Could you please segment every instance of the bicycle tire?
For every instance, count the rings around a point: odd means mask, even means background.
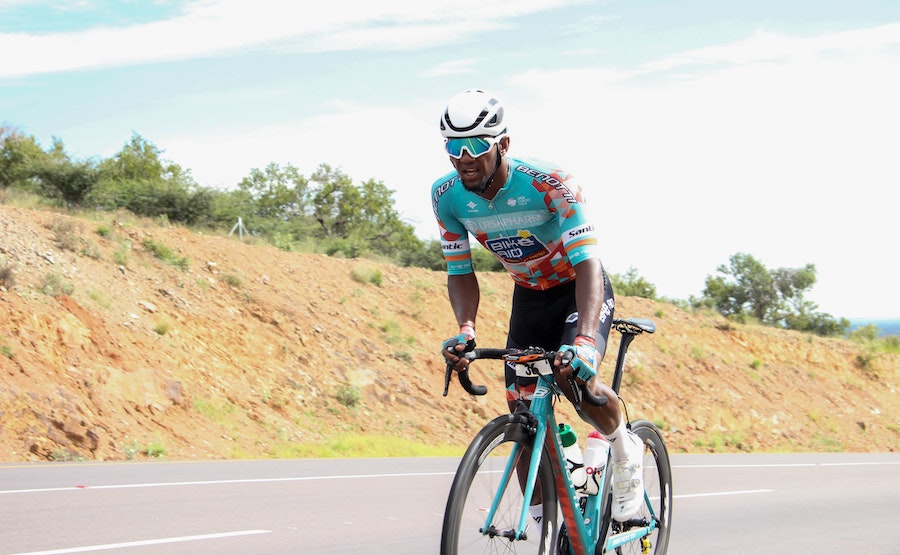
[[[537,477],[543,504],[543,517],[538,524],[528,516],[528,530],[538,525],[540,529],[528,534],[527,538],[514,541],[502,536],[481,533],[491,503],[498,490],[503,467],[507,464],[512,443],[527,448],[519,452],[531,452],[534,437],[532,426],[523,415],[510,414],[497,417],[482,428],[472,441],[461,461],[451,487],[444,515],[440,554],[449,555],[476,553],[523,553],[549,555],[555,549],[559,529],[557,496],[548,451],[541,446],[541,461]],[[522,490],[514,472],[505,489],[493,523],[497,530],[513,530],[517,527],[524,501]]]
[[[617,555],[625,555],[638,554],[665,555],[667,551],[671,524],[672,504],[672,477],[668,453],[661,434],[655,425],[645,420],[636,420],[631,423],[631,430],[644,442],[644,469],[643,476],[645,489],[653,505],[653,509],[659,521],[657,529],[647,539],[650,544],[649,551],[643,551],[640,540],[620,546],[613,551]],[[609,518],[610,497],[603,521],[608,523],[605,538],[624,529],[623,525]],[[635,518],[639,519],[651,517],[646,503]],[[595,552],[599,555],[606,552],[602,541]]]

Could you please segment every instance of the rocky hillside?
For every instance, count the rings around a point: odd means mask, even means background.
[[[488,396],[472,399],[454,384],[449,396],[441,397],[443,367],[436,348],[455,329],[441,273],[362,260],[283,252],[268,246],[141,222],[127,216],[99,221],[0,205],[0,461],[110,460],[163,455],[168,459],[304,456],[330,443],[341,456],[340,440],[354,441],[364,453],[366,438],[400,438],[398,444],[461,447],[488,418],[506,410],[502,392],[502,369],[489,362],[472,372],[491,387]],[[896,449],[900,432],[900,404],[897,393],[900,356],[873,356],[851,342],[731,323],[716,315],[687,313],[671,305],[634,298],[618,298],[617,316],[654,318],[659,332],[635,340],[623,391],[631,417],[649,418],[661,426],[672,451],[880,451]],[[505,275],[481,275],[483,297],[478,329],[480,346],[503,345],[511,282]],[[562,407],[563,418],[574,420],[569,406]],[[608,375],[614,357],[603,363]]]

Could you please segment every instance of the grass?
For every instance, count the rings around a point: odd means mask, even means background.
[[[156,441],[143,446],[136,441],[133,441],[122,448],[126,460],[132,460],[139,455],[143,455],[149,458],[164,458],[167,452],[167,450],[161,442]]]
[[[150,238],[145,238],[143,242],[144,248],[153,253],[156,257],[164,262],[182,270],[189,270],[190,262],[188,257],[179,255],[173,250],[163,243]]]
[[[62,295],[71,295],[74,290],[74,285],[63,278],[62,274],[56,273],[51,273],[45,275],[42,279],[40,286],[40,291],[46,295],[55,297]]]
[[[169,322],[164,320],[156,322],[154,326],[154,330],[157,334],[161,336],[165,335],[169,332],[171,327]]]
[[[113,261],[120,266],[128,266],[132,245],[130,241],[126,240],[118,244],[113,254]]]
[[[194,398],[193,403],[193,408],[211,421],[217,423],[224,423],[235,411],[235,405],[230,402],[217,403],[208,399]]]
[[[81,244],[81,239],[82,225],[70,219],[60,217],[55,219],[49,227],[54,234],[54,241],[60,249],[77,252]]]
[[[243,285],[243,281],[240,276],[230,273],[222,275],[221,279],[225,283],[234,288],[239,288]]]
[[[464,447],[445,445],[430,445],[420,440],[379,435],[349,433],[321,440],[297,443],[278,443],[270,449],[269,455],[275,458],[371,458],[394,457],[436,457],[440,456],[457,457],[463,455]]]
[[[112,300],[106,292],[93,289],[87,292],[87,296],[96,303],[100,306],[104,308],[109,308],[112,304]]]
[[[379,270],[361,266],[357,266],[352,269],[350,275],[352,280],[361,283],[369,283],[380,287],[383,282],[383,273]]]

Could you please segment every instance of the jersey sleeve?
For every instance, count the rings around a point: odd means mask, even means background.
[[[456,216],[453,207],[453,187],[457,182],[454,178],[437,181],[432,189],[432,202],[434,214],[439,228],[442,251],[449,275],[461,275],[473,272],[470,243],[466,229]]]
[[[564,195],[566,202],[559,206],[557,212],[563,245],[572,266],[591,258],[599,258],[599,244],[596,227],[590,219],[587,211],[583,192],[577,181],[570,176],[564,183],[569,195]]]

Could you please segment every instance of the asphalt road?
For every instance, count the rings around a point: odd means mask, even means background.
[[[442,512],[457,460],[445,458],[413,458],[405,459],[364,459],[195,462],[0,464],[0,555],[91,553],[128,554],[340,554],[437,554]],[[900,551],[900,454],[786,454],[782,455],[673,455],[674,500],[670,554],[849,553],[897,555]]]

